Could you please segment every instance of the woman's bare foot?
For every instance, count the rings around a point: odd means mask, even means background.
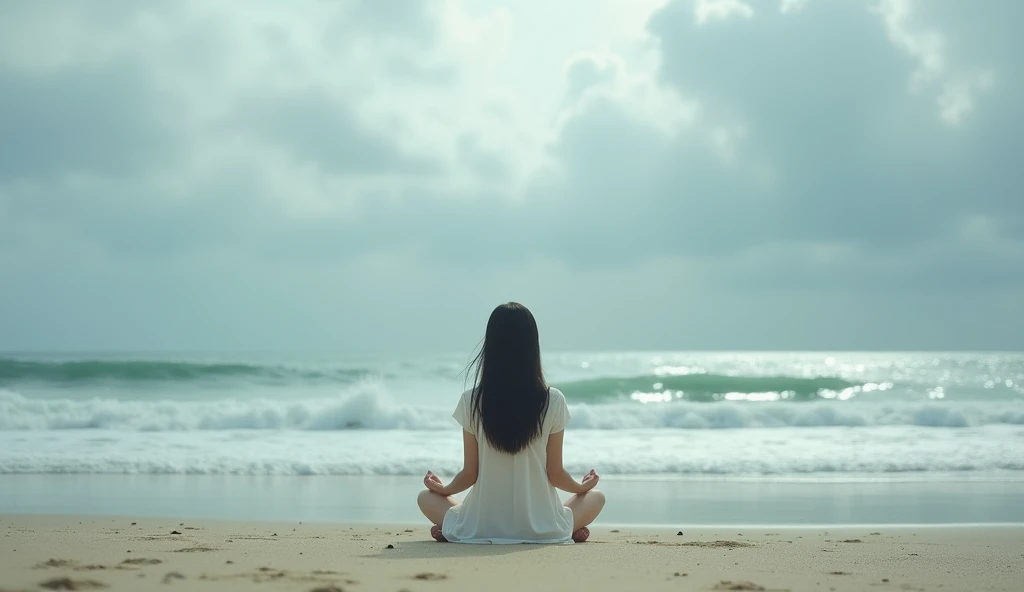
[[[436,524],[431,527],[430,532],[431,536],[438,542],[447,542],[447,539],[443,536],[441,526]]]
[[[577,543],[581,543],[586,541],[590,535],[590,530],[586,527],[582,527],[573,533],[572,540]]]

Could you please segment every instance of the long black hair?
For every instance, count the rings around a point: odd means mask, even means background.
[[[549,390],[543,375],[537,324],[531,312],[522,304],[511,302],[496,307],[488,320],[484,342],[470,366],[476,366],[470,416],[474,421],[479,419],[488,443],[497,450],[511,454],[521,451],[540,435],[549,400]]]

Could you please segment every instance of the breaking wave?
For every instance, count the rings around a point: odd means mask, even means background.
[[[142,431],[248,430],[427,430],[452,429],[451,409],[395,404],[376,390],[371,383],[355,386],[344,396],[289,401],[272,399],[191,401],[29,399],[15,392],[0,390],[0,430],[46,430],[99,429]],[[958,428],[997,424],[1024,425],[1024,402],[1014,401],[981,404],[955,401],[903,401],[862,403],[855,401],[812,401],[801,404],[782,402],[734,402],[702,403],[680,400],[666,403],[643,404],[622,402],[600,404],[578,403],[569,404],[574,418],[571,429],[641,429],[645,428],[718,429],[843,426],[852,427],[895,425]]]

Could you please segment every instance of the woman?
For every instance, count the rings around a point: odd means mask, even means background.
[[[445,486],[438,477],[428,470],[418,501],[421,511],[434,525],[430,532],[436,540],[469,543],[554,543],[583,542],[590,534],[586,527],[597,517],[606,502],[603,493],[594,489],[600,478],[593,469],[578,483],[562,466],[564,429],[571,419],[563,393],[546,385],[542,370],[538,330],[533,314],[520,303],[498,305],[489,318],[484,343],[476,359],[475,386],[463,394],[453,415],[463,429],[464,456],[463,469]],[[556,488],[574,494],[564,505],[560,502]],[[452,496],[473,487],[462,505]]]

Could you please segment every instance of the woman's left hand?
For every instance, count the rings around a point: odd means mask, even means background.
[[[440,479],[430,471],[428,471],[425,476],[423,481],[426,488],[438,494],[444,495],[444,486]]]

